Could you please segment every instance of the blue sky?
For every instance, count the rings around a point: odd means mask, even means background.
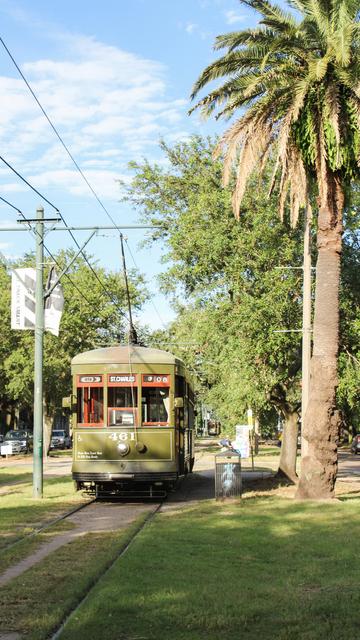
[[[46,111],[104,204],[118,224],[137,224],[137,213],[119,202],[120,194],[117,178],[128,179],[127,162],[144,158],[159,160],[158,142],[160,137],[171,143],[185,138],[194,133],[209,134],[220,132],[220,125],[202,121],[198,115],[187,116],[191,86],[203,68],[215,58],[212,47],[216,35],[248,26],[257,19],[235,0],[105,0],[101,3],[90,0],[25,1],[0,0],[1,36],[29,81]],[[106,224],[110,222],[67,156],[4,50],[0,45],[0,154],[60,209],[69,225]],[[144,232],[128,231],[128,242],[140,270],[147,273],[149,286],[155,295],[154,304],[148,304],[140,321],[159,328],[173,316],[167,301],[157,294],[156,275],[163,267],[159,264],[160,246],[140,251],[137,244],[144,238]],[[4,165],[0,164],[0,194],[32,218],[40,199],[21,183]],[[88,248],[101,265],[120,270],[119,242],[114,234],[92,240]],[[0,234],[0,250],[8,257],[18,256],[34,247],[30,233]],[[70,235],[52,232],[47,236],[46,243],[51,251],[72,245]],[[16,213],[4,205],[0,205],[0,227],[15,224]],[[77,238],[80,243],[87,235],[78,231]],[[45,204],[46,215],[52,215],[51,209]],[[128,254],[129,267],[135,266]]]

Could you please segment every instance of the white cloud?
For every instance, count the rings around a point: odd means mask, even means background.
[[[76,170],[58,170],[42,171],[41,173],[32,175],[28,178],[30,182],[37,185],[37,187],[45,191],[54,187],[65,189],[73,195],[80,196],[89,196],[89,188]],[[85,174],[98,196],[103,198],[118,199],[119,191],[117,181],[121,177],[120,172],[116,172],[111,170],[93,169],[86,169]]]
[[[199,27],[194,23],[188,23],[185,27],[185,31],[190,34],[191,34]]]
[[[95,181],[94,188],[103,197],[113,198],[117,188],[114,182],[134,154],[139,156],[158,143],[159,138],[174,135],[183,128],[181,120],[187,117],[187,100],[168,97],[165,65],[100,42],[94,38],[61,34],[58,38],[67,53],[60,59],[45,59],[29,61],[22,65],[22,69],[47,113],[90,181]],[[22,80],[10,78],[3,75],[0,79],[0,143],[3,156],[38,188],[59,188],[73,194],[90,193],[39,109]],[[9,180],[9,171],[0,169],[0,187],[5,192],[22,191],[25,187],[14,179]]]
[[[233,24],[244,21],[244,16],[233,10],[229,10],[225,12],[225,15],[227,24]]]

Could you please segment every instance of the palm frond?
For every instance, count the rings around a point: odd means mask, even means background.
[[[295,26],[296,26],[296,20],[292,14],[283,10],[280,6],[271,3],[266,0],[240,0],[241,3],[254,9],[263,15],[262,23],[273,26],[280,30],[284,31]]]
[[[336,143],[339,147],[340,143],[340,139],[339,116],[340,109],[339,98],[339,91],[338,87],[335,83],[331,83],[327,88],[325,98],[329,111],[329,119],[335,135]]]
[[[223,182],[227,185],[237,169],[233,201],[235,216],[239,215],[241,203],[250,174],[257,166],[262,171],[269,156],[274,159],[274,169],[269,192],[273,191],[275,180],[279,179],[279,210],[282,217],[289,202],[292,224],[296,223],[300,208],[306,204],[309,178],[316,176],[322,200],[329,197],[327,182],[331,171],[346,181],[360,176],[360,0],[286,0],[289,7],[296,10],[289,14],[270,0],[239,0],[260,14],[259,24],[254,28],[218,36],[214,49],[228,50],[226,54],[207,67],[194,86],[192,99],[207,83],[221,79],[220,86],[211,91],[194,106],[206,115],[213,114],[218,118],[230,118],[246,110],[224,134],[215,152],[224,156]]]
[[[268,39],[273,37],[276,35],[274,31],[261,26],[253,29],[249,29],[241,31],[227,33],[216,37],[214,46],[214,50],[219,50],[225,48],[230,52],[241,46],[248,46],[254,43],[259,43],[268,42]]]

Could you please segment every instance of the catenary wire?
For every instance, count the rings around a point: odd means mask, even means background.
[[[118,305],[111,293],[107,289],[95,271],[88,259],[85,252],[81,248],[73,232],[69,229],[66,221],[64,217],[58,208],[52,203],[42,194],[27,180],[9,163],[0,155],[0,160],[24,182],[31,189],[36,193],[55,210],[60,217],[66,229],[72,238],[77,247],[80,251],[85,261],[102,288],[105,292],[108,297],[110,298],[121,315],[130,323],[130,322],[127,316]],[[0,198],[10,206],[19,212],[18,208],[15,207],[9,203],[4,198]]]
[[[80,289],[73,281],[69,275],[69,274],[65,273],[64,275],[69,281],[73,287],[77,290],[80,295],[87,303],[90,307],[94,308],[94,306]],[[26,218],[23,212],[17,207],[2,197],[0,195],[0,200],[4,201],[6,204],[18,212],[23,218],[26,222]],[[59,269],[62,270],[61,266],[54,256],[43,241],[44,249]],[[30,233],[36,236],[37,232],[28,221],[28,228]],[[8,264],[8,262],[4,255],[3,257]]]
[[[165,330],[167,328],[154,303],[153,298],[151,295],[150,300],[150,301],[159,320]],[[124,238],[128,250],[134,264],[137,270],[139,270],[138,266],[136,262],[130,247],[126,238]]]
[[[55,211],[61,215],[58,208],[52,203],[27,180],[8,162],[1,156],[0,155],[0,160],[27,185],[31,189],[53,208]]]
[[[100,205],[110,220],[118,230],[120,232],[119,228],[115,221],[105,206],[100,199],[73,156],[55,126],[52,122],[28,81],[2,38],[0,36],[0,41],[11,60],[46,119],[76,168]],[[45,198],[27,181],[0,156],[0,159],[20,177],[32,189],[58,212],[61,218],[77,247],[81,249],[74,235],[69,228],[63,216],[57,207],[56,207]],[[107,294],[113,301],[120,313],[124,317],[129,321],[126,315],[118,306],[112,295],[108,292],[87,259],[86,254],[81,250],[83,256],[89,267],[100,284]]]
[[[3,39],[0,36],[0,41],[14,65],[30,92],[55,134],[76,168],[101,207],[114,225],[118,228],[118,226],[109,212],[97,194],[67,146],[62,137],[48,115],[34,91],[16,61],[14,57],[9,50]]]

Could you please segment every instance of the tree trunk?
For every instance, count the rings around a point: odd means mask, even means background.
[[[43,457],[45,458],[49,456],[50,447],[50,443],[54,416],[46,412],[46,408],[44,405],[44,410],[43,433]]]
[[[310,382],[309,401],[303,425],[303,436],[307,442],[307,453],[303,458],[301,464],[301,475],[297,493],[297,498],[320,499],[333,498],[337,471],[337,443],[340,420],[336,408],[337,370],[337,362],[339,335],[339,293],[342,219],[344,204],[344,196],[340,181],[333,175],[328,172],[326,185],[321,190],[317,235],[318,257],[316,271],[316,284],[313,335],[313,351],[310,368]]]
[[[299,417],[297,412],[289,412],[284,414],[285,420],[281,445],[281,449],[278,473],[279,475],[283,475],[290,479],[293,483],[297,483],[298,478],[296,471],[297,444],[298,434],[298,419]]]

